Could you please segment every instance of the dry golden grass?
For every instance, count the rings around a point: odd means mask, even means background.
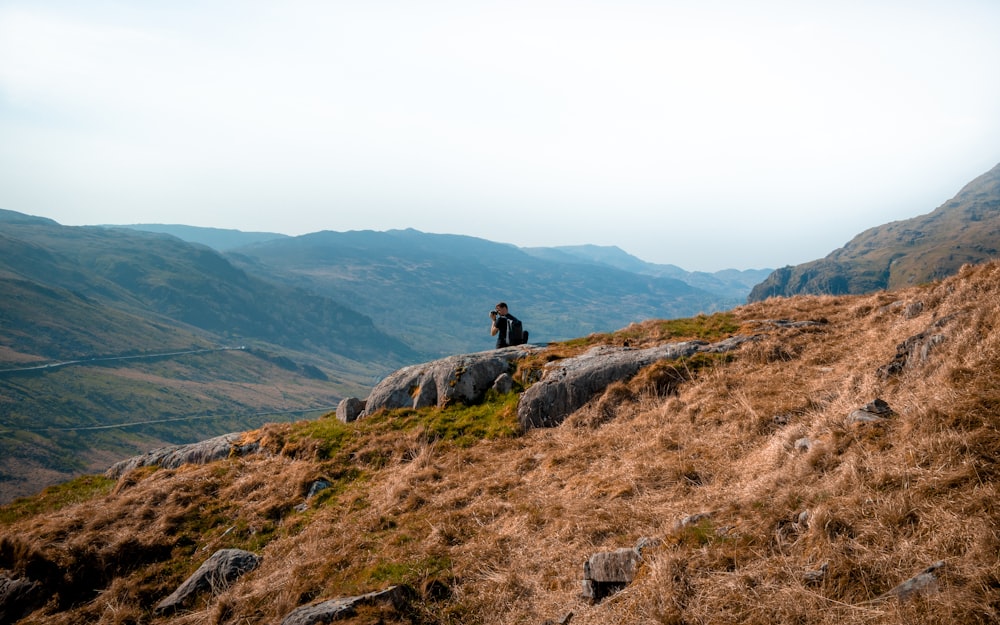
[[[796,623],[834,624],[991,623],[1000,619],[1000,492],[1000,263],[969,267],[943,283],[861,297],[804,297],[768,300],[731,311],[740,332],[760,334],[734,356],[684,368],[657,367],[610,388],[559,427],[461,447],[414,429],[372,428],[333,449],[321,440],[296,437],[297,425],[271,426],[255,433],[274,454],[175,470],[144,470],[127,477],[109,494],[0,525],[0,568],[22,575],[32,566],[77,584],[24,623],[274,623],[303,603],[378,590],[398,581],[413,585],[419,597],[414,612],[399,622],[505,624],[538,624],[573,611],[573,624]],[[150,609],[218,548],[249,548],[264,556],[260,568],[186,613],[166,618]],[[583,561],[596,551],[632,546],[643,536],[663,541],[647,551],[637,579],[623,591],[591,606],[579,597]],[[878,374],[904,340],[927,331],[944,339],[893,377]],[[885,593],[939,560],[937,590],[903,601]],[[849,424],[848,414],[877,397],[887,401],[896,414],[881,424]],[[323,477],[337,485],[303,512],[295,511],[313,480]],[[629,341],[647,342],[661,324],[652,322],[628,329]],[[357,616],[353,623],[395,622],[395,616],[375,610]],[[684,528],[678,521],[701,512],[709,516]],[[801,326],[769,323],[778,319],[819,322]],[[555,347],[567,355],[580,346]],[[808,579],[823,566],[825,576]]]

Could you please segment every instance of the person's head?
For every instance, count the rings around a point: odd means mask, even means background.
[[[502,315],[506,315],[508,311],[507,303],[501,302],[496,305],[495,309],[498,313]]]

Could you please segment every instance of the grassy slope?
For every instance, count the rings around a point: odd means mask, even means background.
[[[538,623],[574,611],[573,623],[988,623],[1000,617],[998,477],[1000,469],[1000,263],[965,269],[943,283],[874,295],[773,299],[733,310],[732,321],[763,336],[733,357],[682,369],[689,379],[669,396],[647,392],[657,375],[647,372],[628,385],[617,385],[558,428],[512,436],[514,402],[500,398],[478,411],[457,409],[375,418],[347,426],[332,419],[268,426],[247,436],[260,438],[271,455],[168,470],[140,470],[114,485],[99,478],[84,479],[0,509],[0,567],[22,572],[29,563],[57,562],[63,573],[61,598],[24,622],[158,623],[150,610],[218,547],[247,547],[264,555],[262,566],[216,598],[168,621],[172,623],[274,623],[301,603],[379,589],[397,581],[415,585],[422,598],[416,620],[429,623]],[[583,560],[596,551],[631,546],[643,535],[661,538],[626,591],[593,606],[578,599]],[[897,344],[938,322],[945,341],[898,377],[883,380],[876,371],[894,358]],[[939,592],[905,602],[877,597],[940,559]],[[847,414],[879,396],[898,413],[885,425],[849,425]],[[630,342],[672,339],[665,324],[652,322],[627,329]],[[302,512],[295,512],[310,483],[321,476],[335,484]],[[763,319],[827,320],[825,324],[796,328],[759,323]],[[688,529],[675,529],[680,518],[711,510],[712,518]],[[801,574],[827,563],[827,578],[809,586]],[[579,343],[553,348],[563,356],[581,348]],[[802,437],[813,441],[807,452],[794,447]],[[626,332],[593,340],[622,341]],[[796,523],[802,511],[810,512],[809,523]]]

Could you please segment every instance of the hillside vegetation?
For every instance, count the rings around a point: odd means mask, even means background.
[[[821,259],[799,265],[780,268],[751,290],[748,301],[757,301],[778,295],[788,296],[800,294],[862,294],[884,289],[897,289],[941,279],[954,273],[965,264],[983,262],[1000,255],[1000,163],[993,169],[970,182],[953,198],[928,214],[871,228],[854,237],[850,242]]]
[[[265,280],[233,266],[218,252],[165,235],[92,227],[66,227],[49,220],[0,209],[0,419],[0,504],[80,474],[103,470],[116,459],[169,443],[191,442],[261,425],[266,419],[294,418],[287,412],[334,405],[344,396],[365,392],[376,378],[420,357],[409,346],[375,328],[371,320],[334,300]]]
[[[573,624],[813,623],[824,624],[996,623],[1000,616],[1000,507],[1000,262],[965,268],[942,282],[864,296],[804,296],[759,302],[719,315],[667,322],[655,320],[549,347],[533,366],[604,343],[643,345],[692,338],[711,340],[732,331],[759,337],[726,357],[656,365],[609,389],[555,429],[516,430],[516,394],[491,397],[484,405],[384,414],[346,425],[333,418],[269,425],[244,436],[260,443],[265,453],[175,469],[137,469],[116,481],[88,476],[0,508],[0,576],[41,583],[51,598],[20,623],[191,624],[278,623],[299,605],[407,584],[415,596],[409,608],[369,607],[344,623],[498,624],[564,622],[571,612]],[[228,587],[205,593],[190,610],[162,616],[152,610],[218,548],[246,549],[264,557],[257,568]],[[654,538],[631,585],[595,604],[580,598],[583,564],[592,553],[633,546],[642,537]],[[880,421],[851,421],[852,412],[880,398],[893,410]],[[932,581],[909,595],[893,590],[933,564]],[[320,478],[332,486],[306,502],[306,492]],[[680,384],[656,384],[665,375]]]

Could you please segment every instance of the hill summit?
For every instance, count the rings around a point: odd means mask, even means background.
[[[482,403],[380,412],[347,424],[333,417],[267,426],[238,436],[228,457],[170,468],[145,465],[116,477],[87,476],[0,508],[0,610],[11,623],[281,623],[293,625],[342,619],[349,623],[748,623],[994,623],[1000,616],[998,589],[1000,437],[1000,262],[963,268],[945,281],[863,296],[803,296],[767,300],[707,316],[634,324],[619,331],[549,345],[518,364],[511,393],[487,393]],[[752,337],[734,350],[659,361],[599,392],[555,427],[518,428],[517,403],[556,364],[609,349],[641,349],[681,341],[712,343],[736,335]],[[187,603],[172,603],[184,587],[192,592]]]
[[[883,289],[897,289],[943,278],[953,274],[966,263],[979,263],[1000,256],[1000,163],[992,169],[966,185],[956,196],[928,214],[871,228],[822,259],[777,269],[751,291],[748,301],[758,301],[773,296],[787,296],[801,294],[861,294]]]

